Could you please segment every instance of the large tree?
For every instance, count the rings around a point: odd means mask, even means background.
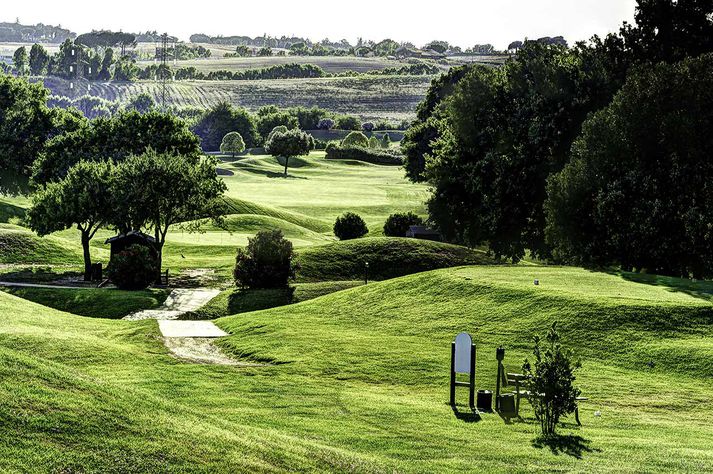
[[[713,154],[713,95],[713,53],[672,65],[663,64],[638,68],[630,77],[611,105],[596,114],[585,123],[582,135],[574,144],[572,161],[549,181],[546,209],[548,218],[547,236],[559,260],[586,265],[620,265],[626,268],[679,276],[709,277],[713,275],[713,163],[710,158]]]
[[[255,147],[258,143],[260,138],[257,131],[255,121],[247,110],[240,108],[236,108],[226,102],[215,105],[204,113],[192,130],[200,137],[203,150],[208,151],[217,151],[224,136],[231,131],[237,131],[243,138],[248,148]]]
[[[110,159],[116,162],[120,161],[131,155],[140,154],[150,149],[160,153],[179,154],[196,162],[201,153],[198,139],[188,128],[184,121],[170,114],[152,111],[142,114],[135,110],[120,113],[112,117],[101,117],[72,132],[60,135],[50,140],[34,165],[33,180],[36,184],[41,184],[62,178],[71,166],[81,160],[96,161]]]
[[[443,105],[442,119],[435,123],[437,139],[431,145],[433,158],[425,166],[425,177],[434,188],[434,194],[429,203],[429,215],[448,239],[470,245],[488,244],[495,255],[517,261],[523,257],[528,248],[534,256],[549,256],[544,240],[544,214],[542,208],[545,197],[545,182],[550,173],[560,170],[569,159],[569,149],[588,113],[605,105],[614,93],[609,83],[609,76],[592,54],[529,41],[515,58],[499,69],[477,66],[457,83],[453,92]]]
[[[312,136],[297,129],[281,132],[276,132],[272,134],[266,144],[266,151],[276,157],[282,157],[285,161],[284,175],[287,176],[288,170],[289,158],[297,156],[308,155],[314,147],[314,142]]]
[[[112,213],[113,226],[121,230],[137,230],[143,227],[152,231],[156,240],[158,255],[158,269],[160,273],[162,258],[162,252],[168,231],[173,225],[183,223],[189,224],[207,218],[217,218],[223,213],[219,199],[227,188],[224,182],[215,172],[216,160],[205,156],[196,162],[183,156],[167,153],[160,153],[150,150],[140,155],[132,156],[117,165],[115,173],[117,196],[115,204],[116,212]]]
[[[27,72],[29,60],[27,50],[25,46],[20,46],[22,47],[17,48],[13,56],[13,62],[15,69],[20,76],[24,76]]]
[[[41,45],[37,44],[33,44],[30,51],[29,58],[29,68],[31,74],[37,76],[46,74],[49,63],[49,55],[46,49]]]
[[[660,61],[675,62],[690,56],[694,57],[709,52],[713,52],[713,0],[638,0],[635,15],[635,25],[624,25],[621,33],[635,58],[656,62]]]
[[[60,181],[49,184],[33,195],[32,206],[28,212],[29,225],[38,235],[43,236],[75,226],[80,231],[84,262],[84,280],[91,280],[91,267],[90,242],[98,230],[107,223],[114,207],[112,201],[113,165],[109,162],[88,162],[82,161],[71,167],[65,178]]]
[[[66,130],[74,130],[85,121],[75,113],[58,109],[49,109],[46,104],[49,92],[40,84],[30,84],[25,80],[0,73],[0,193],[14,193],[26,191],[26,185],[34,160],[43,150],[48,139]]]

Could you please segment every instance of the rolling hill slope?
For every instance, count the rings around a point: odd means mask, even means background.
[[[713,467],[713,426],[700,422],[711,416],[713,366],[711,284],[658,278],[636,283],[633,275],[610,275],[571,268],[490,266],[440,270],[350,289],[293,306],[223,318],[217,324],[234,334],[219,343],[228,351],[248,361],[268,362],[264,367],[227,367],[184,364],[169,357],[160,340],[155,322],[108,321],[71,316],[0,293],[0,419],[4,433],[0,446],[0,471],[33,471],[278,472],[285,471],[378,472],[549,471],[616,472],[710,471]],[[582,407],[583,428],[567,423],[560,446],[539,442],[526,404],[525,421],[506,425],[498,415],[484,415],[479,422],[447,405],[449,341],[461,330],[471,331],[478,346],[478,388],[494,388],[496,346],[506,346],[506,369],[516,371],[529,350],[531,334],[540,333],[554,320],[559,320],[565,341],[584,361],[577,382],[591,401]]]

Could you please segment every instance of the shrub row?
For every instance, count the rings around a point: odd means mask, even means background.
[[[403,165],[403,155],[398,151],[394,150],[378,149],[355,146],[340,146],[330,142],[326,149],[326,158],[344,160],[348,159],[362,161],[374,164],[385,165],[394,165],[398,166]]]

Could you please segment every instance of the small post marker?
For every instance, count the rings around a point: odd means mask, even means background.
[[[462,332],[456,336],[455,340],[451,343],[451,370],[450,393],[450,404],[455,407],[456,391],[457,386],[469,387],[469,405],[472,411],[476,411],[475,404],[475,382],[476,360],[476,345],[472,342],[472,338],[468,333]],[[469,382],[463,382],[457,381],[457,374],[469,374]]]
[[[504,370],[502,362],[505,356],[505,349],[501,346],[496,349],[496,358],[498,362],[497,372],[496,389],[496,394],[495,401],[496,411],[500,409],[500,395],[501,379],[504,378]]]
[[[368,284],[368,280],[369,264],[368,262],[365,262],[365,273],[364,275],[365,285]]]

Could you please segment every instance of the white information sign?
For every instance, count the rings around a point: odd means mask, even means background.
[[[471,364],[472,338],[468,333],[463,332],[457,335],[455,339],[455,372],[462,374],[470,374],[472,369]]]

